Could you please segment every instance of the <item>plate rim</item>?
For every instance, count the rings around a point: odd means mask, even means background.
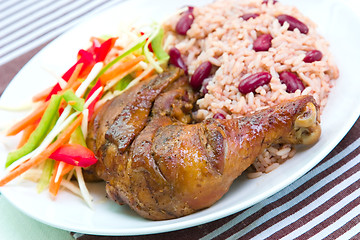
[[[140,229],[135,228],[130,232],[126,230],[123,232],[119,230],[110,233],[108,230],[93,231],[89,231],[85,229],[78,229],[70,228],[64,225],[54,223],[44,222],[41,217],[32,215],[20,206],[14,205],[10,199],[8,199],[5,188],[5,195],[0,187],[0,191],[7,200],[16,208],[33,219],[51,226],[70,231],[74,231],[81,233],[100,235],[126,236],[135,235],[139,235],[160,233],[183,229],[195,226],[217,220],[235,213],[254,205],[280,191],[294,182],[316,166],[326,155],[330,153],[341,140],[345,137],[357,120],[360,114],[360,104],[343,126],[341,132],[344,134],[338,134],[337,137],[332,140],[330,146],[331,150],[324,149],[319,153],[317,155],[320,160],[318,161],[309,161],[302,169],[302,171],[297,171],[296,174],[290,177],[287,182],[283,182],[275,187],[265,192],[252,203],[248,202],[243,209],[239,209],[233,206],[221,212],[216,212],[185,221],[180,224],[177,219],[173,220],[164,220],[171,223],[164,226],[160,225],[156,227],[155,226],[151,226]],[[13,79],[16,79],[26,66],[31,66],[32,62],[36,62],[41,55],[54,45],[56,45],[62,38],[66,38],[70,33],[98,17],[105,15],[108,10],[107,10],[98,14],[92,15],[84,21],[68,30],[52,41],[37,53],[34,57],[30,59]],[[4,91],[1,97],[1,101],[3,100],[3,96],[6,96],[10,85],[14,81],[11,81],[8,87]],[[147,2],[143,0],[137,0],[136,2]],[[118,5],[122,5],[128,2],[122,2]]]

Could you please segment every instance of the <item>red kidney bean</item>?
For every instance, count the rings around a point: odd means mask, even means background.
[[[186,65],[182,58],[180,51],[176,48],[174,47],[169,50],[169,57],[170,55],[169,63],[184,70],[184,71],[187,75],[188,71],[187,67]]]
[[[289,26],[288,30],[292,31],[296,28],[299,29],[300,32],[304,34],[307,34],[309,30],[307,26],[302,22],[295,18],[289,15],[283,14],[284,15],[279,15],[277,18],[280,24],[282,25],[286,22],[288,22]]]
[[[203,82],[201,90],[201,92],[203,96],[207,94],[208,92],[207,85],[208,87],[209,81],[206,82]]]
[[[249,13],[242,15],[241,18],[246,21],[250,19],[251,18],[255,18],[259,16],[259,14],[255,13]]]
[[[270,0],[265,0],[261,3],[264,4],[266,4],[267,5],[269,1]],[[273,0],[273,4],[276,4],[278,1],[277,0]]]
[[[303,61],[307,63],[311,63],[315,61],[319,61],[321,60],[323,56],[321,51],[317,50],[312,50],[307,52],[305,57],[304,57]]]
[[[259,87],[269,83],[272,77],[270,73],[266,72],[260,72],[251,75],[241,80],[240,84],[239,84],[238,88],[241,93],[246,94],[252,92],[253,92]]]
[[[217,113],[215,114],[214,114],[213,118],[216,119],[226,119],[225,115],[221,113]]]
[[[205,78],[209,77],[211,71],[212,65],[209,61],[207,61],[200,64],[200,65],[195,71],[190,80],[190,85],[191,85],[193,89],[198,90],[200,89]]]
[[[273,38],[272,37],[270,34],[263,34],[256,39],[253,44],[253,49],[256,51],[268,51],[268,50],[271,46],[271,42]]]
[[[280,79],[281,83],[285,84],[287,87],[286,91],[290,93],[294,93],[298,88],[301,91],[303,91],[305,87],[304,86],[302,82],[298,77],[297,75],[291,72],[287,71],[280,73]]]
[[[188,10],[184,12],[179,20],[176,25],[175,29],[178,34],[182,35],[186,35],[187,31],[190,29],[192,24],[194,20],[193,9],[193,7],[188,7]]]

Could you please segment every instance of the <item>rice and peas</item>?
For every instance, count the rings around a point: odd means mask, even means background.
[[[328,50],[329,45],[327,41],[316,32],[316,25],[294,7],[284,5],[276,1],[248,0],[220,0],[205,6],[191,9],[193,21],[185,36],[177,33],[176,26],[183,14],[178,14],[170,18],[164,25],[166,32],[168,51],[172,46],[179,50],[184,61],[188,68],[189,75],[193,74],[200,65],[205,62],[210,62],[212,66],[211,75],[203,81],[201,91],[206,95],[197,101],[199,108],[195,116],[199,120],[214,117],[217,113],[226,118],[239,117],[251,112],[272,106],[282,101],[301,95],[313,95],[320,108],[320,113],[326,104],[329,92],[334,85],[334,80],[338,78],[339,72]],[[249,169],[248,177],[253,178],[269,172],[294,155],[296,151],[292,144],[273,145],[263,152]],[[240,92],[238,87],[241,81],[255,73],[267,72],[272,76],[269,83],[259,86],[255,90],[245,94]],[[291,72],[301,81],[303,89],[289,91],[287,84],[279,77],[282,72]],[[288,22],[280,23],[277,17],[284,14],[288,15],[300,21],[307,26],[308,30],[304,33],[300,32],[298,28],[292,30]],[[259,36],[267,34],[272,36],[270,49],[263,51],[254,51],[254,42]],[[303,61],[308,53],[314,50],[322,54],[321,60],[312,61]]]

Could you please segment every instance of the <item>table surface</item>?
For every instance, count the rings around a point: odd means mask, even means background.
[[[0,239],[78,239],[82,240],[119,239],[223,239],[227,238],[234,239],[307,239],[312,238],[317,239],[326,237],[328,239],[360,239],[360,198],[357,192],[360,186],[360,120],[358,119],[354,126],[336,148],[314,168],[295,182],[276,194],[249,208],[240,212],[216,221],[187,229],[177,231],[146,236],[108,237],[95,236],[72,233],[45,225],[30,218],[13,207],[4,197],[0,195]],[[0,0],[0,95],[7,85],[27,61],[57,36],[89,16],[108,9],[124,0],[96,0],[92,1],[78,0],[65,0],[61,1],[49,0]],[[358,0],[347,0],[358,9],[359,4]]]

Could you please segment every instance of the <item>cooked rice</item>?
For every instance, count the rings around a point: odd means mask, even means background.
[[[327,41],[316,32],[316,25],[310,20],[299,12],[297,8],[284,5],[279,2],[274,4],[270,0],[268,4],[262,4],[262,0],[219,0],[208,5],[195,8],[193,13],[195,17],[193,24],[185,37],[177,34],[174,30],[181,14],[171,17],[164,25],[167,32],[167,41],[169,48],[174,46],[180,50],[191,75],[200,64],[208,60],[216,67],[207,87],[208,93],[197,102],[200,109],[195,116],[200,120],[211,117],[218,112],[225,114],[227,118],[239,117],[248,113],[274,105],[284,100],[301,95],[312,95],[322,110],[326,104],[328,95],[339,73],[331,55],[328,50],[329,45]],[[294,146],[288,145],[284,146],[276,145],[269,148],[256,160],[252,167],[256,172],[268,172],[295,154]],[[265,71],[269,72],[272,76],[270,84],[258,87],[254,93],[242,94],[238,91],[238,86],[241,80],[248,75]],[[280,83],[279,73],[287,70],[296,73],[303,82],[305,87],[303,91],[298,90],[294,93],[286,93],[286,85]],[[275,17],[281,14],[287,14],[293,16],[307,25],[309,29],[308,34],[303,34],[297,29],[288,32],[288,22],[281,26]],[[260,34],[271,34],[273,38],[271,48],[267,51],[257,52],[253,51],[253,42]],[[307,51],[316,49],[323,53],[322,60],[307,64],[303,60]],[[257,13],[261,16],[244,21],[240,16],[249,13]],[[261,176],[257,173],[250,176]]]

